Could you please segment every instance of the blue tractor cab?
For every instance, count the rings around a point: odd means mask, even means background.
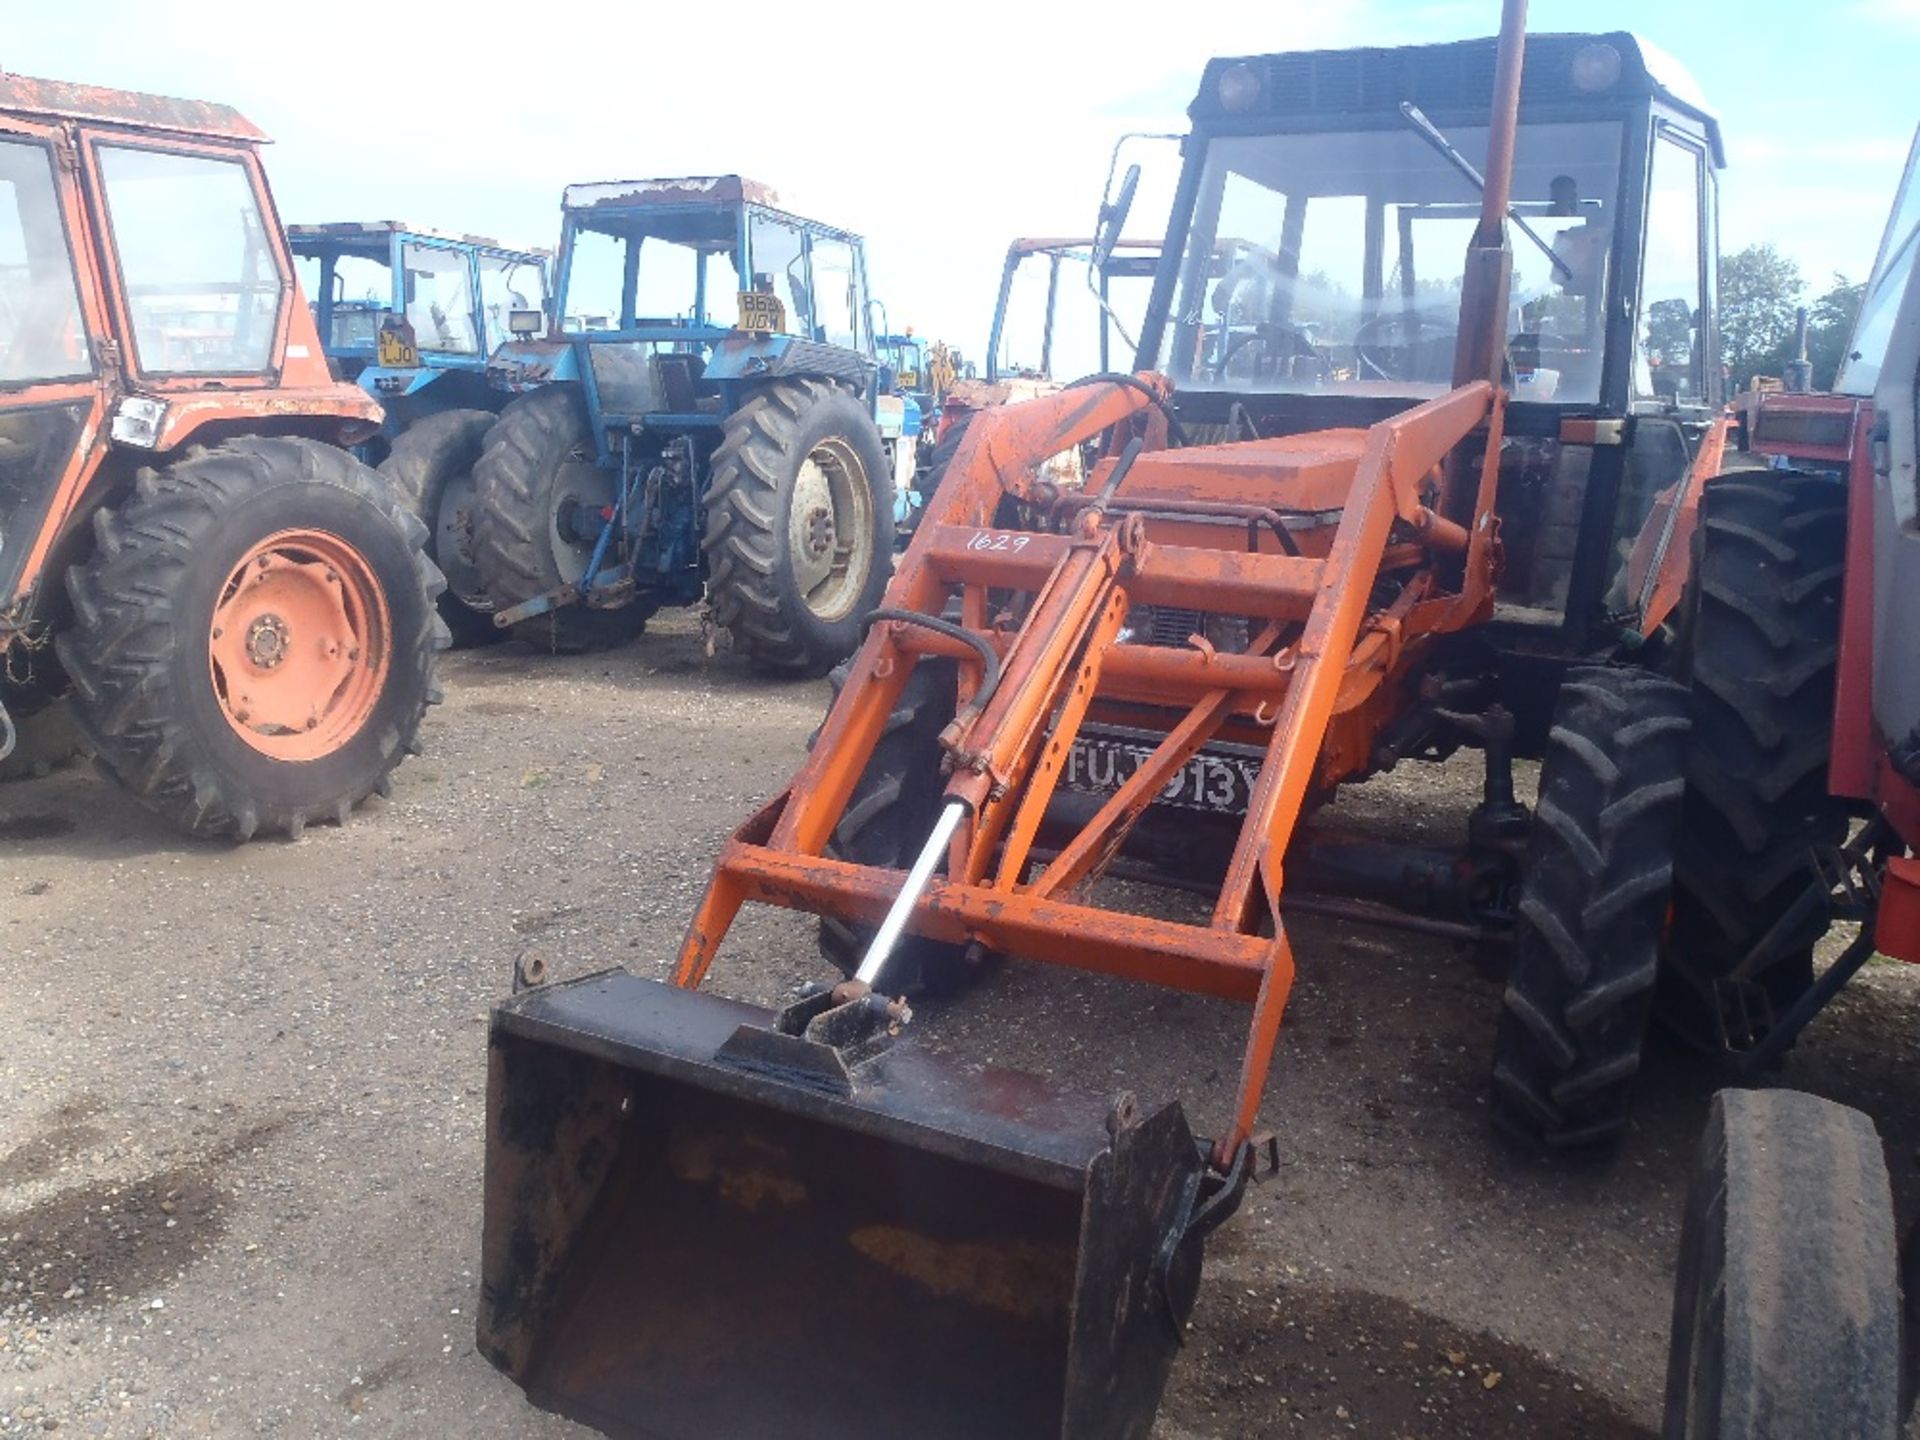
[[[474,556],[498,625],[553,649],[588,649],[632,635],[657,607],[708,601],[713,621],[767,670],[819,674],[852,651],[889,578],[898,470],[911,482],[912,456],[901,397],[885,393],[870,324],[863,241],[856,234],[783,211],[767,186],[732,175],[580,184],[566,188],[554,296],[546,324],[524,315],[487,365],[489,383],[511,395],[475,467]]]
[[[287,229],[327,354],[344,378],[355,380],[387,406],[392,433],[422,413],[454,406],[497,409],[501,398],[490,392],[485,379],[488,356],[510,338],[509,319],[515,310],[538,315],[545,308],[548,252],[512,249],[484,237],[448,234],[393,222],[293,225]]]
[[[355,381],[380,400],[387,414],[381,432],[365,444],[365,457],[393,482],[431,532],[429,555],[448,577],[440,608],[457,642],[472,644],[500,638],[472,560],[472,469],[489,428],[509,397],[487,383],[488,356],[511,337],[514,316],[540,329],[547,293],[548,251],[511,248],[480,236],[449,234],[394,222],[290,225],[288,235],[329,361],[341,378]]]

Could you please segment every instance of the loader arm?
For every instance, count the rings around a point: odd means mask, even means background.
[[[967,810],[945,867],[912,906],[910,934],[1256,1002],[1232,1126],[1214,1144],[1215,1165],[1228,1168],[1252,1135],[1294,968],[1281,912],[1287,850],[1309,805],[1371,765],[1370,747],[1336,731],[1374,732],[1402,707],[1409,669],[1434,637],[1483,619],[1491,600],[1495,545],[1489,516],[1504,406],[1497,390],[1479,380],[1365,430],[1142,453],[1103,502],[1124,434],[1144,426],[1167,382],[1145,374],[1133,385],[1107,381],[977,416],[891,587],[887,612],[959,613],[974,643],[910,621],[883,619],[867,638],[804,766],[784,793],[729,841],[679,954],[676,983],[699,986],[740,906],[752,900],[873,925],[902,888],[901,871],[848,863],[825,852],[918,659],[939,655],[959,663],[966,695],[987,681],[982,644],[1001,660],[993,691],[947,729],[945,795]],[[1268,739],[1249,807],[1205,925],[1123,914],[1100,904],[1095,884],[1156,792],[1229,719],[1264,729]],[[1038,829],[1080,724],[1103,700],[1147,696],[1164,709],[1164,741],[1090,822],[1048,860],[1033,860]],[[1260,628],[1246,652],[1118,642],[1134,605],[1168,603],[1251,618]],[[1044,497],[1034,480],[1047,456],[1102,435],[1108,447],[1084,495]],[[1448,464],[1464,454],[1473,484],[1462,525],[1443,518]]]

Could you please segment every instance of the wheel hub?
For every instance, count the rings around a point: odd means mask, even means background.
[[[807,514],[805,519],[807,551],[811,556],[818,557],[828,554],[832,550],[835,540],[835,527],[832,512],[826,506],[815,506]]]
[[[246,639],[247,656],[250,663],[261,669],[270,670],[279,666],[286,657],[290,631],[285,621],[278,614],[268,613],[255,618],[248,628]]]

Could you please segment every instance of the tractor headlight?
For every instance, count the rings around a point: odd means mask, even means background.
[[[131,395],[124,398],[116,408],[111,424],[110,434],[113,442],[151,449],[157,444],[167,411],[166,402],[145,396]]]
[[[1217,82],[1217,97],[1222,110],[1236,114],[1251,111],[1260,99],[1261,89],[1260,77],[1251,66],[1243,62],[1236,62],[1222,72]]]
[[[508,327],[510,334],[523,339],[539,335],[544,327],[544,312],[537,309],[524,309],[516,308],[509,311]]]
[[[1582,47],[1576,54],[1572,63],[1571,78],[1576,89],[1586,93],[1598,93],[1612,88],[1621,78],[1623,62],[1619,51],[1611,44],[1596,42]]]

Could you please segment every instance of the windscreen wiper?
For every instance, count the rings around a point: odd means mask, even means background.
[[[1485,177],[1447,139],[1418,106],[1409,101],[1402,101],[1399,107],[1400,113],[1414,131],[1484,194],[1486,187]],[[1575,278],[1573,270],[1510,204],[1507,209],[1507,216],[1568,280]]]

